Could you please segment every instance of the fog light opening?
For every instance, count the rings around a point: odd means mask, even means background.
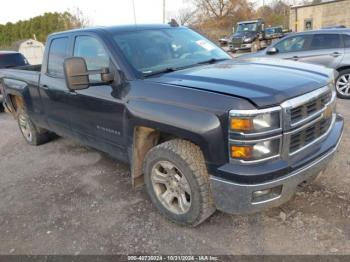
[[[281,194],[282,190],[282,185],[279,186],[255,191],[252,194],[252,203],[256,203],[268,201],[279,198]]]

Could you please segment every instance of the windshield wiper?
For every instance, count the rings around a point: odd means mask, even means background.
[[[196,63],[197,64],[211,64],[222,61],[229,60],[231,59],[227,58],[223,58],[219,59],[215,58],[211,58],[211,59],[203,61]]]
[[[143,73],[144,77],[152,76],[155,75],[164,73],[168,73],[173,72],[179,69],[174,67],[173,67],[170,67],[156,71],[145,72]]]
[[[179,67],[169,67],[156,71],[143,72],[144,77],[147,77],[164,73],[168,73],[180,70],[189,68],[194,67],[198,65],[205,64],[211,64],[222,61],[229,60],[231,59],[229,58],[222,58],[220,59],[214,58],[207,60],[196,63],[191,65]]]

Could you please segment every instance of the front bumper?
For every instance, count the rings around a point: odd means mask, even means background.
[[[237,214],[252,213],[261,211],[267,208],[278,206],[288,201],[293,196],[297,189],[298,185],[302,184],[303,182],[313,180],[320,172],[324,170],[328,163],[332,158],[341,140],[343,129],[343,119],[339,117],[332,130],[325,140],[320,142],[326,145],[332,145],[325,151],[320,150],[317,158],[305,165],[281,177],[267,182],[252,184],[242,184],[234,182],[214,176],[210,177],[211,188],[216,207],[220,210],[227,213]]]
[[[251,49],[252,44],[250,43],[243,43],[238,45],[236,44],[230,44],[229,46],[230,50],[236,50],[234,51],[240,50],[244,50]]]

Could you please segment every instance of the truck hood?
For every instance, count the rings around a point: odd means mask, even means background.
[[[325,67],[283,60],[260,58],[246,59],[229,60],[219,63],[196,67],[164,74],[156,77],[147,78],[147,81],[151,81],[159,83],[175,85],[240,97],[247,99],[258,107],[261,108],[277,105],[288,99],[307,93],[324,86],[328,84],[334,76],[334,71]]]

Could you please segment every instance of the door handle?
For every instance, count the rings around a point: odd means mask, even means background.
[[[336,57],[340,56],[342,54],[338,52],[333,52],[331,55],[331,56]]]
[[[291,59],[295,61],[296,61],[300,58],[297,56],[293,56]]]
[[[49,90],[49,87],[46,85],[41,85],[41,88],[45,90]]]

